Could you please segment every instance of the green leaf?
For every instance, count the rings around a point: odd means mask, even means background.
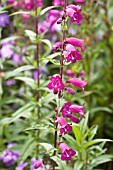
[[[25,30],[26,35],[28,36],[32,43],[36,42],[36,33],[30,30]]]
[[[52,47],[51,42],[47,39],[41,39],[41,41],[47,45],[48,45],[48,46],[51,51]]]
[[[35,104],[30,102],[31,103],[28,103],[19,109],[14,113],[13,114],[11,118],[10,117],[10,122],[8,123],[11,123],[18,120],[20,117],[27,117],[28,114],[34,109],[36,105]]]
[[[21,150],[20,151],[19,161],[25,161],[26,159],[27,158],[32,155],[32,153],[34,149],[34,147],[35,149],[37,144],[35,140],[35,139],[30,136],[26,141],[24,145],[23,145]]]
[[[77,160],[75,164],[74,165],[74,170],[81,170],[82,166],[83,168],[84,162]]]
[[[82,145],[81,150],[81,151],[93,145],[98,143],[106,141],[104,142],[113,142],[112,140],[106,139],[96,139],[94,140],[93,140],[89,142],[85,143],[87,144]]]
[[[19,11],[15,12],[9,15],[10,16],[21,14],[30,14],[30,12],[24,11]]]
[[[35,67],[31,65],[24,65],[26,66],[22,66],[12,71],[5,73],[5,79],[9,79],[8,78],[16,76],[23,71],[34,69],[35,69]]]
[[[53,149],[53,146],[51,144],[47,143],[38,143],[45,148],[47,152],[52,149]]]
[[[93,159],[92,163],[93,167],[95,167],[99,165],[107,162],[112,161],[113,157],[113,155],[107,154],[103,155],[100,155],[94,159]]]
[[[104,111],[110,113],[112,113],[112,110],[110,108],[106,107],[97,107],[92,109],[91,108],[91,113],[95,113],[100,111]]]
[[[80,127],[78,126],[72,126],[73,131],[76,139],[77,144],[80,146],[82,145],[83,140],[83,136],[80,130]]]
[[[61,160],[61,159],[56,156],[51,157],[52,161],[53,159],[59,167],[59,170],[73,170],[71,167],[67,166],[66,162]]]
[[[58,7],[54,6],[50,6],[48,7],[43,9],[40,13],[40,15],[43,15],[51,9],[56,8]]]
[[[36,89],[37,87],[36,83],[35,82],[32,78],[26,77],[15,77],[15,80],[19,80],[24,82],[25,84],[29,86],[33,89]]]

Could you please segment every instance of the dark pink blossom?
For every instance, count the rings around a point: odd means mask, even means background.
[[[62,44],[62,42],[57,42],[53,45],[52,50],[55,52],[61,50]]]
[[[59,0],[53,0],[52,5],[55,6],[62,6],[63,5],[63,1]]]
[[[74,0],[75,3],[79,4],[83,4],[84,5],[86,1],[87,0]]]
[[[14,2],[14,0],[8,0],[9,5],[10,4],[13,4]]]
[[[75,75],[75,73],[71,70],[66,70],[66,74],[69,76],[74,77]]]
[[[59,147],[62,151],[61,158],[63,160],[71,160],[71,157],[75,155],[76,153],[73,149],[68,147],[65,143],[61,143],[60,142]]]
[[[72,37],[68,38],[65,40],[65,43],[68,43],[74,46],[79,47],[83,50],[81,51],[84,51],[84,47],[83,46],[84,39],[80,39]]]
[[[22,17],[22,21],[25,22],[30,19],[30,15],[28,14],[23,13],[22,15],[21,13]]]
[[[69,17],[71,18],[71,22],[76,23],[74,24],[80,25],[82,20],[82,14],[79,13],[83,10],[82,9],[80,6],[70,5],[68,6],[67,7],[66,12]]]
[[[66,81],[68,83],[74,84],[73,85],[82,89],[82,93],[84,94],[84,87],[87,83],[87,81],[85,80],[83,81],[77,78],[72,78]]]
[[[34,8],[34,4],[32,0],[25,0],[25,7],[24,5],[25,10],[32,10]]]
[[[79,118],[78,118],[75,116],[71,115],[70,120],[74,122],[75,123],[79,123],[80,122]]]
[[[82,58],[83,57],[79,54],[79,50],[76,50],[73,45],[69,44],[66,46],[66,51],[64,51],[64,57],[66,58],[66,62],[70,62],[70,60],[73,64],[74,62],[75,64],[76,60],[81,60]]]
[[[51,90],[53,90],[53,93],[56,94],[57,94],[59,90],[64,90],[64,85],[61,79],[60,75],[56,74],[49,79],[52,81],[48,84],[48,88]]]
[[[68,87],[65,87],[65,90],[69,91],[67,92],[73,95],[75,94],[75,92],[72,88]]]
[[[70,118],[72,113],[72,112],[70,108],[71,104],[72,106],[71,102],[66,102],[62,107],[60,111],[61,112],[63,117],[67,117]]]
[[[80,117],[84,117],[84,104],[81,105],[83,106],[75,105],[71,105],[70,107],[71,111],[75,113],[79,113],[80,115]]]
[[[57,120],[61,127],[60,130],[60,135],[64,134],[62,133],[66,134],[67,134],[67,133],[72,131],[72,129],[71,125],[67,123],[65,119],[62,117],[57,117]]]

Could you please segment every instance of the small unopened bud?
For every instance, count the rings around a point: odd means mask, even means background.
[[[34,165],[34,169],[36,169],[43,165],[44,161],[43,163],[43,160],[41,160],[37,161]]]

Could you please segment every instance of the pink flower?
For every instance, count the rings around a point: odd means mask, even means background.
[[[34,4],[32,0],[25,0],[25,7],[24,5],[25,10],[32,10],[34,8]]]
[[[30,15],[28,14],[23,13],[22,15],[21,13],[22,17],[22,21],[25,22],[30,19]]]
[[[71,70],[66,70],[66,74],[69,76],[74,77],[75,75],[75,73]]]
[[[82,20],[82,14],[80,14],[80,13],[82,9],[80,6],[70,5],[69,5],[66,10],[67,14],[71,19],[71,22],[76,23],[74,24],[80,25]]]
[[[77,78],[72,78],[66,81],[68,83],[74,84],[73,85],[78,87],[82,89],[82,94],[84,94],[84,87],[87,83],[87,81],[85,80],[83,81]]]
[[[79,118],[78,118],[75,116],[71,115],[70,120],[74,122],[75,123],[79,123],[80,122]]]
[[[84,80],[85,72],[83,69],[79,74],[79,75],[82,79],[83,80]]]
[[[67,92],[73,95],[75,94],[75,92],[72,88],[68,87],[65,87],[65,90],[69,91]]]
[[[61,50],[62,44],[62,42],[56,42],[53,46],[52,48],[54,52]]]
[[[43,160],[41,159],[42,160],[38,160],[34,165],[34,169],[36,169],[42,166],[43,164]]]
[[[10,4],[13,4],[14,2],[14,0],[8,0],[9,5]]]
[[[72,106],[71,102],[66,102],[68,103],[65,103],[62,107],[60,111],[61,112],[63,117],[67,117],[70,118],[72,113],[71,109],[70,108],[71,104]]]
[[[66,58],[66,62],[70,62],[70,60],[73,64],[74,62],[75,64],[76,60],[81,60],[82,58],[82,57],[79,53],[78,54],[79,50],[75,50],[74,46],[70,44],[69,43],[66,47],[66,50],[68,51],[64,51],[64,57]]]
[[[68,38],[65,40],[65,43],[68,43],[74,46],[79,47],[83,50],[81,51],[84,51],[84,47],[83,46],[84,39],[80,39],[72,37]]]
[[[58,90],[64,90],[64,84],[62,82],[60,75],[56,74],[50,78],[51,81],[48,85],[48,87],[51,91],[53,88],[53,93],[56,94],[58,93]]]
[[[70,107],[71,111],[75,113],[79,113],[80,115],[80,117],[84,117],[84,104],[81,105],[83,106],[75,105],[71,105]]]
[[[73,149],[68,147],[65,143],[61,143],[60,142],[59,147],[62,151],[61,158],[63,160],[71,160],[71,157],[75,155],[76,153]]]
[[[80,4],[85,4],[85,1],[87,0],[74,0],[75,3]]]
[[[66,134],[67,134],[67,133],[72,131],[72,129],[71,125],[67,123],[65,119],[62,117],[57,117],[57,120],[61,127],[60,130],[60,135],[64,134],[62,133]]]
[[[53,0],[52,5],[55,6],[62,6],[63,4],[64,3],[60,0]]]

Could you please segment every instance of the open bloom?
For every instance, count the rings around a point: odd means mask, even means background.
[[[64,134],[62,133],[66,134],[67,134],[67,133],[72,131],[72,129],[71,125],[67,123],[65,119],[62,117],[57,117],[57,120],[61,127],[60,130],[60,135]]]
[[[57,94],[59,90],[64,90],[64,85],[61,79],[60,75],[56,74],[50,78],[51,81],[48,85],[48,87],[51,91],[53,88],[53,93],[56,94]]]
[[[82,89],[82,93],[84,94],[84,87],[87,83],[87,81],[85,80],[83,81],[77,78],[72,78],[66,81],[68,83],[74,84],[73,85]]]
[[[25,7],[24,5],[25,10],[32,10],[34,8],[34,4],[33,1],[29,0],[25,0]]]
[[[7,13],[1,13],[0,16],[0,27],[5,27],[8,23],[9,25],[10,21],[9,17]]]
[[[57,42],[53,45],[52,50],[55,52],[61,50],[62,44],[62,42]]]
[[[72,37],[68,38],[65,40],[65,43],[68,43],[74,46],[79,47],[83,50],[81,51],[84,51],[84,47],[83,46],[84,39],[80,39]]]
[[[80,115],[80,117],[84,117],[84,104],[81,105],[83,106],[75,105],[71,105],[70,107],[71,111],[75,113],[79,113]]]
[[[81,60],[82,58],[83,57],[79,54],[79,50],[76,50],[73,45],[69,44],[66,46],[66,51],[64,51],[64,57],[66,58],[66,62],[70,62],[70,60],[73,64],[74,62],[75,64],[76,60]]]
[[[60,111],[61,112],[63,117],[67,117],[70,118],[72,113],[72,112],[70,108],[71,104],[72,106],[71,102],[66,102],[62,107]]]
[[[74,24],[80,25],[82,20],[82,14],[79,13],[83,10],[82,9],[80,6],[70,5],[68,6],[67,7],[66,12],[69,17],[71,18],[71,22],[76,23]]]
[[[73,149],[68,147],[65,143],[61,143],[60,142],[59,147],[62,151],[61,158],[63,160],[71,160],[71,157],[75,155],[76,153]]]

